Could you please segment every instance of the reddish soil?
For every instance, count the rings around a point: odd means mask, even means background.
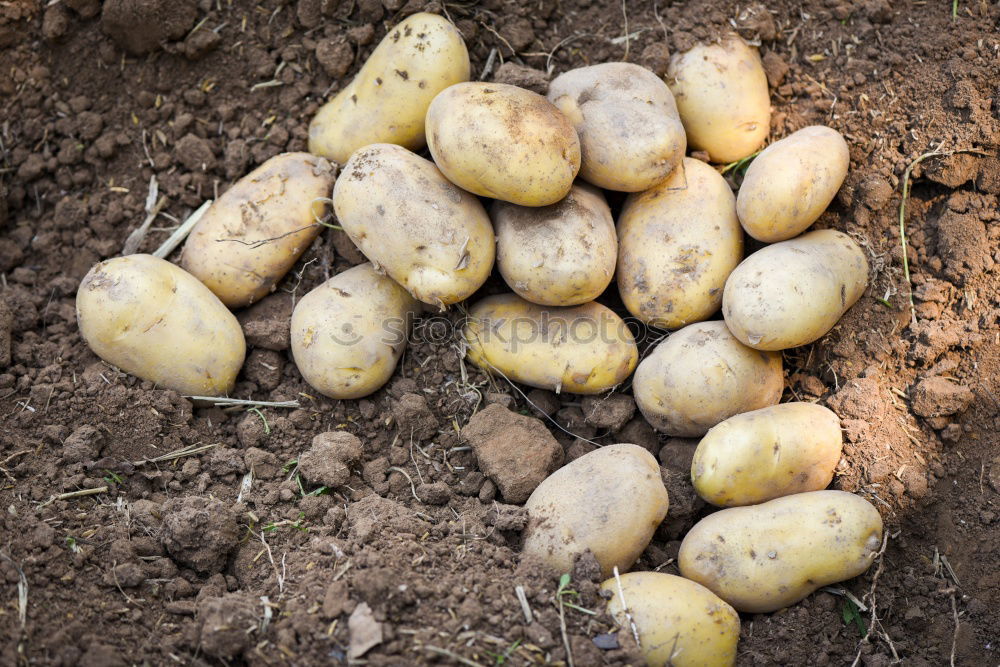
[[[735,25],[746,37],[759,40],[772,87],[774,137],[813,123],[828,123],[849,137],[852,161],[847,183],[819,224],[848,231],[867,246],[876,272],[871,289],[827,338],[786,354],[787,399],[821,400],[843,417],[847,442],[835,486],[861,494],[882,509],[891,537],[877,567],[842,586],[866,606],[854,619],[847,598],[823,591],[780,613],[743,617],[740,664],[997,665],[1000,661],[1000,166],[1000,8],[984,1],[933,2],[870,0],[775,0],[769,8],[712,0],[654,4],[603,0],[424,4],[419,0],[266,0],[262,3],[203,0],[11,0],[0,4],[0,421],[0,663],[53,665],[184,664],[326,664],[345,661],[351,641],[374,644],[363,658],[370,664],[526,664],[567,660],[554,598],[557,576],[519,558],[523,510],[503,500],[457,432],[485,402],[532,413],[522,393],[461,363],[453,335],[440,319],[424,321],[389,386],[365,400],[338,402],[315,396],[290,362],[280,322],[291,300],[360,258],[344,238],[325,232],[272,299],[244,318],[253,348],[234,396],[299,401],[301,408],[210,409],[117,372],[92,355],[78,335],[74,309],[75,287],[93,262],[116,255],[142,218],[148,183],[154,173],[167,203],[142,249],[155,249],[175,222],[253,167],[281,151],[304,150],[308,122],[324,98],[347,82],[394,21],[421,8],[450,14],[468,40],[475,75],[510,61],[533,69],[503,68],[505,78],[544,90],[546,72],[624,58],[663,73],[668,55]],[[611,429],[587,424],[579,398],[535,392],[531,398],[553,416],[552,432],[572,459],[587,446],[566,432],[604,443],[634,441],[659,453],[671,494],[671,514],[636,567],[673,572],[679,537],[704,511],[684,477],[694,442],[656,437],[640,419]],[[568,640],[576,665],[637,663],[624,634],[619,649],[598,648],[593,638],[612,629],[609,619],[568,610]],[[911,321],[898,224],[904,169],[931,150],[968,152],[929,158],[916,168],[906,216],[915,311]],[[344,465],[294,466],[317,434],[345,430],[360,440],[328,442]],[[582,607],[599,609],[595,563],[580,562],[572,580]],[[148,460],[183,448],[212,446],[175,460]],[[57,494],[104,486],[104,493],[53,501]],[[514,591],[523,585],[534,621],[528,624]],[[344,483],[318,496],[312,477]]]

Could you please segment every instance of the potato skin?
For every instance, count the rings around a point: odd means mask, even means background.
[[[594,450],[564,466],[545,479],[532,493],[525,505],[528,514],[523,553],[538,558],[559,572],[571,572],[574,558],[589,549],[600,564],[603,577],[609,576],[616,565],[621,572],[629,569],[645,549],[668,510],[668,494],[661,478],[658,463],[648,451],[634,444],[614,444]]]
[[[721,320],[691,324],[674,333],[661,343],[639,364],[633,379],[633,392],[638,408],[655,429],[669,435],[681,437],[702,436],[712,427],[733,415],[777,404],[780,399],[783,387],[782,361],[780,354],[758,352],[743,345],[732,335]]]
[[[737,196],[737,210],[742,226],[750,236],[761,241],[771,243],[793,238],[812,225],[827,208],[846,177],[850,160],[849,149],[842,135],[834,129],[823,126],[810,126],[802,129],[768,146],[750,164]]]
[[[750,46],[737,35],[731,34],[717,44],[699,44],[685,53],[673,55],[668,66],[667,83],[674,96],[686,132],[689,149],[708,151],[713,162],[729,163],[749,156],[760,147],[770,131],[770,105],[767,79],[757,49]]]
[[[242,330],[236,318],[210,290],[193,276],[170,262],[145,254],[135,254],[103,261],[92,267],[81,282],[76,299],[76,314],[82,337],[95,354],[126,372],[185,395],[222,396],[231,390],[245,357],[245,342]]]
[[[544,206],[556,203],[568,193],[580,168],[581,155],[579,137],[568,119],[544,97],[516,86],[494,83],[470,82],[457,84],[446,89],[435,98],[428,109],[426,121],[428,145],[434,160],[444,175],[455,184],[475,194],[526,206]]]
[[[634,338],[624,321],[608,308],[595,302],[569,307],[547,307],[528,302],[514,294],[502,294],[483,298],[470,309],[463,335],[469,347],[468,356],[470,361],[488,372],[498,370],[508,378],[534,387],[580,394],[598,394],[623,382],[636,366],[638,354]]]
[[[775,611],[800,601],[818,588],[860,575],[872,564],[882,543],[882,519],[876,508],[859,496],[841,491],[826,490],[785,496],[760,505],[723,509],[701,520],[688,533],[681,544],[678,559],[681,575],[703,585],[741,612],[764,613]]]
[[[192,230],[183,250],[181,266],[211,289],[222,302],[231,308],[247,306],[270,293],[322,230],[318,223],[327,211],[330,192],[336,179],[336,169],[325,159],[305,153],[286,153],[275,156],[238,181],[212,204]]]
[[[304,296],[296,305],[291,318],[291,349],[295,363],[306,382],[324,395],[337,399],[353,399],[369,395],[379,389],[389,380],[404,349],[412,320],[419,311],[419,304],[401,287],[390,278],[377,272],[370,263],[363,263],[336,275]]]
[[[470,80],[470,63],[466,46],[457,28],[444,18],[431,13],[417,13],[402,21],[384,37],[352,81],[320,109],[309,126],[309,151],[343,165],[358,148],[375,143],[393,143],[418,152],[426,145],[425,116],[430,103],[439,92],[454,84]]]
[[[629,616],[636,627],[646,664],[652,667],[699,667],[708,666],[727,667],[735,665],[740,629],[740,621],[737,612],[728,604],[702,585],[684,578],[669,574],[656,572],[633,572],[620,575],[620,588],[618,580],[611,578],[601,584],[601,589],[610,592],[612,596],[607,602],[607,611],[622,628],[629,628]],[[624,595],[629,615],[623,611],[621,601]]]
[[[744,344],[759,350],[776,351],[808,344],[826,335],[863,293],[868,283],[868,264],[864,250],[849,235],[833,230],[817,230],[793,239],[768,246],[746,258],[729,276],[723,294],[723,314],[727,325],[735,336]]]
[[[825,489],[831,481],[841,456],[842,440],[839,418],[830,410],[820,405],[802,402],[790,402],[736,415],[711,428],[697,446],[691,466],[692,481],[697,494],[711,504],[725,507],[757,504],[783,496]]]
[[[676,329],[707,318],[717,311],[722,301],[722,291],[728,276],[741,260],[743,252],[743,236],[736,214],[734,197],[723,177],[713,168],[699,160],[684,158],[681,166],[665,181],[647,191],[629,195],[618,220],[619,252],[617,282],[622,299],[630,313],[651,326],[667,329]]]
[[[617,241],[614,221],[603,194],[593,186],[577,182],[566,197],[553,205],[541,207],[526,207],[499,201],[494,202],[491,213],[497,240],[497,265],[505,281],[522,298],[537,304],[555,306],[572,306],[594,300],[606,289],[614,275],[617,251]]]
[[[463,300],[477,290],[491,273],[495,254],[494,232],[487,213],[478,199],[449,182],[434,164],[401,147],[389,144],[374,144],[357,151],[347,163],[333,191],[334,209],[342,227],[363,254],[420,301],[441,307]]]
[[[637,192],[649,189],[667,178],[684,157],[687,141],[673,96],[666,84],[656,74],[641,66],[629,63],[613,62],[574,69],[560,75],[549,86],[548,99],[560,109],[573,124],[580,138],[582,156],[580,177],[597,186],[616,191]]]

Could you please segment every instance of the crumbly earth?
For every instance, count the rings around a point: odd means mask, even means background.
[[[599,443],[633,441],[658,453],[671,494],[671,514],[636,567],[674,572],[679,537],[707,510],[694,496],[685,474],[694,442],[655,436],[622,397],[607,405],[519,388],[490,378],[461,361],[454,333],[455,312],[423,319],[390,385],[365,400],[338,402],[315,395],[290,362],[282,319],[294,299],[361,257],[342,234],[324,232],[272,298],[242,318],[254,349],[233,395],[271,401],[297,400],[300,408],[206,408],[111,369],[87,350],[76,328],[75,287],[93,262],[119,254],[126,238],[143,220],[148,184],[154,174],[165,203],[142,250],[157,248],[175,223],[252,168],[281,151],[306,149],[307,124],[323,100],[345,84],[393,23],[421,8],[449,14],[469,43],[474,75],[544,89],[547,76],[590,63],[627,59],[663,73],[670,54],[731,28],[759,42],[772,89],[774,138],[816,122],[835,126],[850,140],[851,170],[842,191],[818,224],[847,231],[866,246],[875,272],[871,288],[833,331],[814,345],[786,352],[787,399],[820,401],[842,416],[847,442],[834,486],[864,495],[883,512],[890,536],[882,559],[868,573],[778,613],[743,617],[739,664],[983,665],[1000,663],[1000,164],[1000,8],[981,0],[924,3],[880,0],[777,0],[764,6],[723,0],[431,3],[420,0],[304,0],[144,2],[129,0],[11,0],[0,4],[0,545],[0,663],[7,665],[337,664],[359,654],[371,665],[565,663],[568,645],[576,665],[638,663],[633,644],[607,618],[566,608],[564,638],[555,593],[559,577],[518,555],[524,510],[505,501],[459,434],[473,413],[492,403],[542,418],[571,461]],[[348,431],[361,441],[362,456],[345,471],[318,471],[316,480],[347,481],[323,492],[295,467],[319,433]],[[597,567],[585,557],[573,573],[571,602],[600,611]],[[927,152],[939,152],[914,168],[905,216],[910,282],[904,276],[899,214],[905,169]],[[58,494],[99,488],[100,493],[59,500]],[[612,288],[601,300],[623,313]],[[523,586],[530,623],[515,592]],[[494,277],[483,293],[503,289]]]

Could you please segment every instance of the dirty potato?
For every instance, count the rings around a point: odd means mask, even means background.
[[[566,197],[555,204],[542,207],[528,207],[497,201],[490,210],[497,241],[497,265],[506,283],[522,298],[541,305],[562,306],[578,305],[595,299],[605,290],[614,275],[617,246],[615,227],[611,212],[601,191],[584,183],[576,183]]]
[[[533,92],[507,84],[471,82],[453,85],[435,97],[428,110],[426,123],[429,148],[435,162],[449,180],[472,193],[525,206],[544,206],[556,203],[568,193],[580,168],[580,144],[576,131],[566,117],[547,99]]]
[[[83,339],[100,358],[124,371],[185,395],[222,396],[232,389],[245,357],[245,343],[243,333],[235,317],[213,293],[193,276],[170,262],[146,254],[135,254],[105,261],[96,265],[86,274],[77,292],[76,314]]]
[[[425,116],[430,103],[439,92],[454,84],[469,80],[470,64],[467,49],[460,33],[447,19],[434,14],[417,12],[390,30],[376,48],[353,80],[319,110],[309,127],[309,151],[343,165],[358,148],[375,143],[393,143],[417,152],[425,146]]]
[[[547,98],[560,109],[575,127],[580,139],[582,154],[580,176],[592,184],[611,190],[630,192],[644,191],[664,181],[680,163],[686,148],[686,138],[673,96],[668,87],[660,78],[646,68],[631,63],[615,62],[584,67],[568,71],[551,82]]]

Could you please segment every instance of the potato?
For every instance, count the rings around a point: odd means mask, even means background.
[[[643,656],[650,667],[697,667],[710,666],[727,667],[735,664],[740,630],[739,616],[732,607],[703,586],[678,576],[656,572],[634,572],[621,575],[618,580],[611,577],[600,586],[612,595],[607,604],[607,611],[623,629],[624,633],[630,634],[630,621],[635,624]],[[623,609],[622,596],[626,602]]]
[[[285,153],[272,158],[238,181],[212,204],[192,230],[183,250],[181,266],[211,289],[222,302],[231,308],[247,306],[270,293],[322,230],[318,222],[326,213],[331,189],[336,178],[336,170],[324,159],[305,153]]]
[[[697,493],[707,502],[724,507],[757,504],[779,497],[827,488],[841,457],[842,439],[839,418],[831,410],[819,405],[800,401],[772,406],[733,416],[712,428],[698,444],[691,467],[692,482]]]
[[[826,490],[785,496],[759,505],[721,510],[701,520],[689,532],[681,544],[678,561],[682,576],[704,585],[739,611],[751,613],[772,612],[798,602],[820,587],[855,577],[868,569],[879,551],[882,540],[882,519],[876,508],[859,496],[841,491]]]
[[[230,392],[244,360],[245,344],[243,332],[235,317],[212,292],[193,276],[170,262],[146,254],[135,254],[103,261],[92,267],[81,282],[76,299],[77,319],[83,339],[100,358],[124,371],[185,395],[220,396]]]
[[[472,193],[525,206],[544,206],[556,203],[567,195],[580,168],[580,143],[574,127],[559,110],[541,95],[508,84],[471,82],[454,85],[439,94],[428,108],[426,123],[429,148],[435,162],[449,180]]]
[[[611,190],[634,192],[644,191],[664,181],[680,163],[686,148],[686,138],[672,93],[665,83],[654,73],[638,65],[616,61],[571,70],[557,77],[549,86],[548,99],[560,109],[573,124],[580,138],[582,155],[580,176],[594,185]]]
[[[757,352],[737,341],[720,320],[689,325],[672,334],[639,364],[633,379],[633,392],[638,408],[654,428],[668,435],[682,437],[702,436],[712,427],[733,415],[777,404],[784,388],[781,354]]]
[[[720,308],[725,280],[743,256],[743,237],[735,209],[735,199],[728,185],[715,169],[698,160],[685,157],[681,166],[664,182],[644,192],[631,195],[627,198],[618,222],[619,247],[618,286],[623,302],[630,313],[651,326],[667,329],[676,329],[707,318]]]
[[[831,230],[817,230],[787,241],[768,246],[746,258],[729,276],[723,294],[723,314],[730,331],[744,344],[759,350],[776,351],[808,344],[825,335],[863,294],[868,282],[868,265],[865,253],[854,240],[842,232]]]
[[[353,399],[369,395],[379,389],[389,380],[404,349],[412,320],[419,311],[419,304],[397,283],[376,271],[370,263],[364,263],[336,275],[304,296],[296,305],[291,318],[291,349],[295,363],[306,382],[324,395],[337,399]]]
[[[454,84],[470,80],[470,64],[467,49],[460,33],[449,21],[435,14],[416,13],[401,22],[383,38],[353,80],[319,110],[309,126],[309,151],[343,165],[358,148],[375,143],[393,143],[416,152],[426,146],[425,117],[430,103],[439,92]]]
[[[485,297],[469,310],[463,335],[469,347],[468,359],[490,373],[498,371],[509,379],[535,387],[579,394],[598,394],[625,381],[635,367],[638,355],[633,335],[624,321],[608,308],[595,302],[569,307],[547,307],[527,302],[513,293]]]
[[[450,183],[431,162],[401,147],[389,144],[374,144],[357,151],[348,162],[333,191],[334,209],[342,227],[363,254],[420,301],[441,307],[464,300],[479,288],[490,274],[495,256],[494,232],[487,213],[478,199]]]
[[[757,49],[750,46],[737,35],[731,34],[717,44],[698,44],[687,52],[671,56],[667,74],[667,83],[674,96],[686,134],[689,149],[707,151],[713,162],[729,163],[749,156],[760,147],[770,131],[770,105],[767,79]]]
[[[559,572],[572,572],[574,558],[589,549],[600,565],[603,577],[609,576],[617,565],[620,572],[629,569],[645,549],[668,510],[669,501],[657,461],[648,451],[634,444],[613,444],[590,452],[557,470],[537,486],[525,504],[528,515],[522,554],[536,557]]]
[[[497,240],[497,264],[505,281],[522,298],[541,305],[562,306],[578,305],[595,299],[606,289],[614,274],[617,251],[615,225],[602,191],[583,183],[577,183],[565,198],[553,205],[542,207],[526,207],[499,201],[494,203],[491,213]]]
[[[737,211],[742,225],[748,234],[758,240],[770,243],[786,240],[798,235],[818,219],[833,199],[847,174],[850,158],[847,143],[838,131],[824,126],[811,126],[800,130],[768,146],[752,161],[741,184],[737,199]]]

